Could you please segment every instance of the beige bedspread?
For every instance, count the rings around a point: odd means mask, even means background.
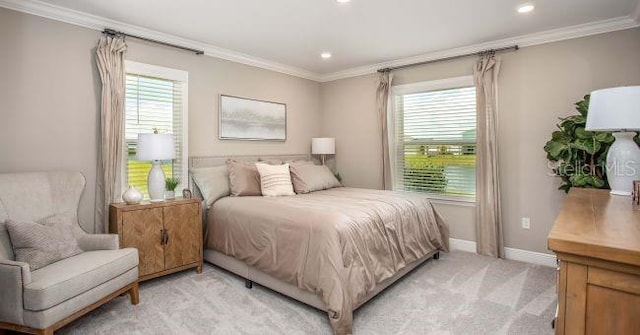
[[[392,276],[402,268],[436,249],[448,251],[448,226],[426,198],[420,195],[385,191],[350,188],[336,188],[329,190],[286,197],[226,197],[215,202],[208,214],[208,221],[205,238],[206,248],[213,249],[243,261],[274,277],[321,296],[328,307],[331,324],[337,334],[351,334],[353,307],[380,282]]]

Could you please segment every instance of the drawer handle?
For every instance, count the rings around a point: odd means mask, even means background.
[[[160,230],[161,240],[161,245],[164,245],[165,244],[164,239],[165,241],[165,230],[163,229]]]
[[[162,232],[162,244],[165,245],[168,243],[169,243],[169,234],[166,229],[163,229]]]

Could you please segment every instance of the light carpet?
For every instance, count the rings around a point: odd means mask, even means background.
[[[458,251],[442,254],[440,260],[430,260],[367,303],[355,312],[354,334],[553,334],[550,324],[555,312],[555,268],[546,267],[513,261],[496,259]],[[58,334],[332,334],[326,314],[258,285],[249,290],[245,288],[242,278],[208,264],[200,276],[192,270],[142,283],[140,287],[140,304],[132,307],[127,296],[117,298],[61,330]]]

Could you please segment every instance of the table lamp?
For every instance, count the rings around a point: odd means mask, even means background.
[[[611,131],[616,139],[609,149],[606,161],[606,173],[611,189],[611,195],[631,195],[633,187],[633,181],[640,179],[640,150],[633,139],[640,127],[640,86],[628,86],[598,90],[591,93],[586,125],[586,131]]]
[[[335,154],[335,138],[312,138],[312,154],[317,155],[321,155],[322,166],[325,164],[325,155],[331,155]]]
[[[155,202],[164,200],[165,181],[165,175],[162,169],[160,161],[174,159],[176,155],[174,142],[174,138],[172,134],[159,134],[154,130],[154,134],[138,134],[137,153],[137,160],[152,161],[152,167],[148,175],[148,190],[151,202]]]

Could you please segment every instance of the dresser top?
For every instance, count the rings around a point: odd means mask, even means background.
[[[571,254],[640,266],[640,210],[634,210],[631,197],[610,195],[608,190],[572,188],[563,204],[562,208],[548,237],[548,248],[556,252]]]
[[[129,205],[123,202],[114,203],[110,204],[110,207],[120,210],[128,211],[145,209],[158,208],[178,205],[190,203],[200,203],[200,200],[196,198],[189,199],[181,198],[175,198],[177,199],[159,201],[157,202],[144,201],[138,204]]]

